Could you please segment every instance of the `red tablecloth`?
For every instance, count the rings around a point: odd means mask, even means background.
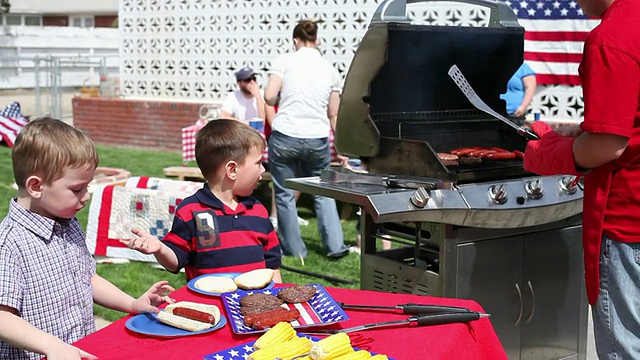
[[[182,129],[182,140],[183,158],[183,162],[187,162],[195,160],[195,139],[197,131],[201,129],[206,123],[205,121],[200,119],[193,125],[183,128]],[[340,161],[337,158],[337,152],[334,146],[334,135],[332,130],[329,135],[329,139],[331,150],[332,158],[332,162]],[[268,162],[268,147],[265,147],[263,154],[263,162]],[[264,139],[265,135],[263,132],[260,132]]]
[[[488,319],[481,319],[467,324],[460,323],[434,326],[385,328],[362,331],[361,334],[376,339],[369,345],[372,352],[383,353],[397,360],[414,359],[445,359],[449,360],[462,359],[484,359],[491,360],[508,359]],[[169,339],[147,337],[130,331],[125,327],[126,317],[95,333],[75,343],[76,346],[95,355],[101,359],[201,359],[205,355],[213,353],[257,339],[259,335],[238,335],[233,333],[229,324],[214,332],[200,335]],[[385,305],[394,305],[412,302],[418,303],[467,307],[476,311],[482,311],[480,305],[473,301],[402,294],[395,294],[358,290],[326,288],[336,301],[354,304]],[[344,328],[374,322],[406,319],[408,315],[396,314],[389,312],[370,312],[358,310],[347,310],[350,320],[324,328]],[[226,316],[221,300],[216,297],[210,297],[192,292],[185,287],[178,290],[171,296],[177,300],[186,300],[214,304],[222,308],[222,313]]]

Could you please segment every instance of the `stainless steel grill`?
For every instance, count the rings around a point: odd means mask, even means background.
[[[339,152],[361,160],[369,170],[366,174],[340,169],[329,169],[317,177],[292,179],[285,182],[290,188],[336,199],[362,208],[362,234],[361,287],[367,289],[475,299],[492,315],[491,321],[511,359],[554,359],[585,358],[587,300],[583,286],[580,214],[582,209],[582,187],[570,176],[541,177],[524,171],[521,160],[484,160],[465,165],[446,163],[437,155],[463,147],[494,147],[524,151],[527,142],[513,128],[475,109],[448,76],[448,69],[455,64],[461,69],[478,95],[493,109],[504,115],[504,103],[498,96],[505,91],[507,81],[522,62],[524,33],[507,4],[490,0],[468,0],[463,2],[489,7],[492,13],[488,28],[452,27],[413,25],[406,17],[406,1],[387,0],[380,4],[354,57],[346,77],[338,116],[335,143]],[[390,239],[394,244],[391,250],[381,250],[380,239]]]

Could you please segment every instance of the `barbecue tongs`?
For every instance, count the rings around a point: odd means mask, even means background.
[[[529,140],[539,140],[539,136],[526,127],[517,125],[492,109],[480,98],[471,86],[460,70],[456,65],[452,65],[448,72],[449,75],[472,105],[478,109],[502,121],[513,128],[522,136]]]

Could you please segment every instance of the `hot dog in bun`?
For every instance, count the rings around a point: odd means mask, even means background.
[[[217,306],[186,301],[182,301],[169,305],[157,315],[157,319],[161,322],[168,325],[181,329],[194,332],[204,330],[212,327],[220,321],[220,311]]]

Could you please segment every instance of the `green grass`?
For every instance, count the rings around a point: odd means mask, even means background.
[[[309,250],[304,268],[299,259],[288,257],[283,258],[283,264],[290,267],[352,281],[354,284],[340,284],[284,270],[281,270],[284,282],[300,284],[317,283],[327,286],[337,287],[360,288],[360,257],[353,254],[339,260],[331,260],[325,257],[317,230],[317,223],[312,211],[313,207],[311,196],[303,194],[298,203],[299,215],[310,221],[310,225],[301,227],[302,236]],[[164,167],[179,165],[182,161],[180,153],[154,151],[98,146],[100,166],[123,168],[129,170],[133,176],[143,176],[164,177],[162,171]],[[147,263],[132,262],[128,264],[100,264],[96,267],[98,273],[135,298],[143,293],[156,281],[167,280],[176,288],[186,285],[184,274],[175,275],[163,270],[155,269]],[[0,219],[6,215],[10,198],[15,196],[16,192],[11,186],[14,182],[9,148],[0,145]],[[356,236],[355,217],[342,223],[345,242],[354,245]],[[121,318],[125,314],[94,305],[95,314],[111,321]],[[86,229],[89,204],[77,215],[80,222]],[[271,200],[267,190],[266,195],[262,192],[256,192],[256,196],[269,208]]]

